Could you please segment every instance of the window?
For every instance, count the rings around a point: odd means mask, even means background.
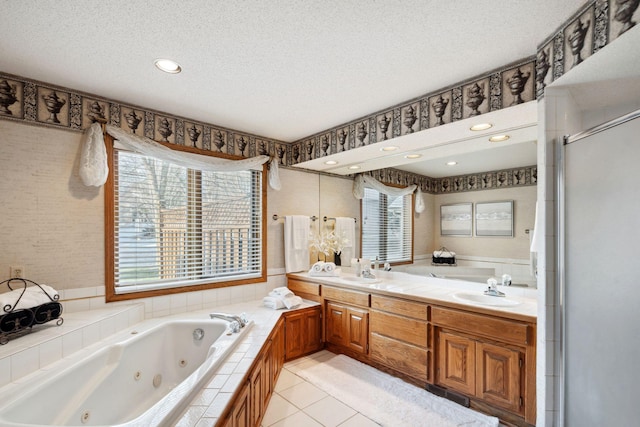
[[[362,234],[362,254],[364,258],[374,259],[377,255],[380,261],[385,262],[395,263],[412,261],[412,227],[413,211],[412,207],[413,199],[412,194],[393,199],[371,188],[365,188],[362,203],[362,215],[363,219]]]
[[[113,149],[112,182],[112,218],[107,219],[107,233],[112,236],[112,252],[107,259],[107,299],[114,300],[176,292],[176,288],[200,289],[264,281],[263,196],[263,169],[237,172],[213,172],[187,168],[161,160],[122,150]]]

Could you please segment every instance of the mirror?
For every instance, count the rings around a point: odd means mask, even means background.
[[[346,175],[385,168],[393,168],[435,178],[441,178],[537,165],[537,102],[534,101],[400,137],[297,164],[294,166],[341,175]],[[526,231],[533,228],[535,215],[536,186],[526,186],[484,191],[453,192],[446,194],[423,194],[426,210],[414,217],[414,263],[429,263],[428,254],[442,246],[473,258],[475,264],[483,264],[482,259],[502,260],[495,274],[509,273],[514,276],[514,283],[525,282],[530,286],[535,286],[535,278],[530,269],[529,235]],[[440,235],[440,205],[454,203],[483,203],[514,199],[514,236],[509,238],[501,237],[453,237]],[[319,216],[360,216],[359,204],[351,195],[351,180],[321,174],[319,178]],[[492,123],[492,128],[481,131],[472,131],[470,126],[482,122]],[[502,134],[509,135],[509,140],[501,142],[490,142],[489,137]],[[397,146],[398,150],[387,152],[380,150],[387,146]],[[407,158],[408,154],[416,154],[421,156],[415,159]],[[448,161],[457,161],[455,166],[446,166]],[[355,165],[360,166],[358,170],[348,169]],[[327,165],[328,159],[338,163]],[[356,232],[360,232],[359,217]]]

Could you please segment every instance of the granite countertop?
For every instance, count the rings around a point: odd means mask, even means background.
[[[537,289],[513,286],[498,286],[498,290],[506,294],[506,299],[517,303],[517,305],[504,306],[476,303],[461,299],[456,294],[462,293],[483,295],[483,291],[487,288],[486,284],[466,281],[414,275],[400,272],[373,271],[377,279],[368,281],[356,277],[349,268],[337,269],[338,276],[334,277],[322,276],[312,276],[306,272],[288,274],[289,277],[307,281],[375,294],[401,298],[471,311],[486,314],[535,323],[537,319]],[[487,297],[496,299],[496,303],[503,302],[499,297]]]

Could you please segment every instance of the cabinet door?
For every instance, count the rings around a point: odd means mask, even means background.
[[[514,350],[482,342],[476,342],[476,395],[484,400],[513,412],[521,412],[522,408],[520,403],[521,389],[521,375],[520,360],[522,360],[521,352]]]
[[[322,323],[320,306],[318,308],[308,312],[305,317],[305,335],[304,352],[305,354],[312,353],[321,349],[322,347]]]
[[[246,382],[234,403],[231,415],[231,425],[234,427],[250,427],[251,425],[250,389],[250,384]]]
[[[438,384],[454,389],[469,395],[474,395],[476,391],[475,376],[476,365],[475,360],[476,353],[475,346],[475,341],[465,337],[446,332],[438,331],[438,357],[437,380]]]
[[[326,307],[326,315],[327,319],[326,324],[326,340],[329,342],[337,345],[346,346],[348,342],[348,337],[347,333],[348,329],[348,325],[347,321],[348,317],[348,309],[344,306],[329,302]]]
[[[348,308],[348,347],[366,355],[368,351],[368,319],[369,313],[366,311],[353,308]]]
[[[264,383],[265,379],[263,373],[263,361],[259,360],[255,365],[250,376],[250,401],[251,413],[250,418],[251,422],[250,426],[259,427],[259,422],[261,418],[261,414],[263,413],[263,403]]]
[[[274,354],[273,353],[273,342],[274,341],[270,340],[266,343],[265,347],[262,366],[263,385],[262,402],[262,408],[263,412],[266,411],[267,406],[273,391],[274,384],[273,375],[272,371],[274,362],[273,361]]]
[[[290,360],[304,354],[304,343],[303,336],[305,316],[304,312],[294,313],[287,314],[285,325],[285,356],[286,360]]]
[[[272,384],[276,385],[276,382],[284,364],[285,358],[285,322],[283,317],[278,322],[276,326],[276,332],[273,337],[272,347],[273,355],[272,373],[273,379]]]

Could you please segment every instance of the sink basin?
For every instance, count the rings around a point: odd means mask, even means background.
[[[357,284],[366,285],[380,283],[382,279],[374,278],[369,278],[350,276],[341,276],[340,279],[346,283],[353,284]]]
[[[465,302],[469,302],[483,305],[496,306],[516,306],[522,303],[505,297],[488,296],[482,293],[470,292],[458,292],[452,295],[456,299]]]

